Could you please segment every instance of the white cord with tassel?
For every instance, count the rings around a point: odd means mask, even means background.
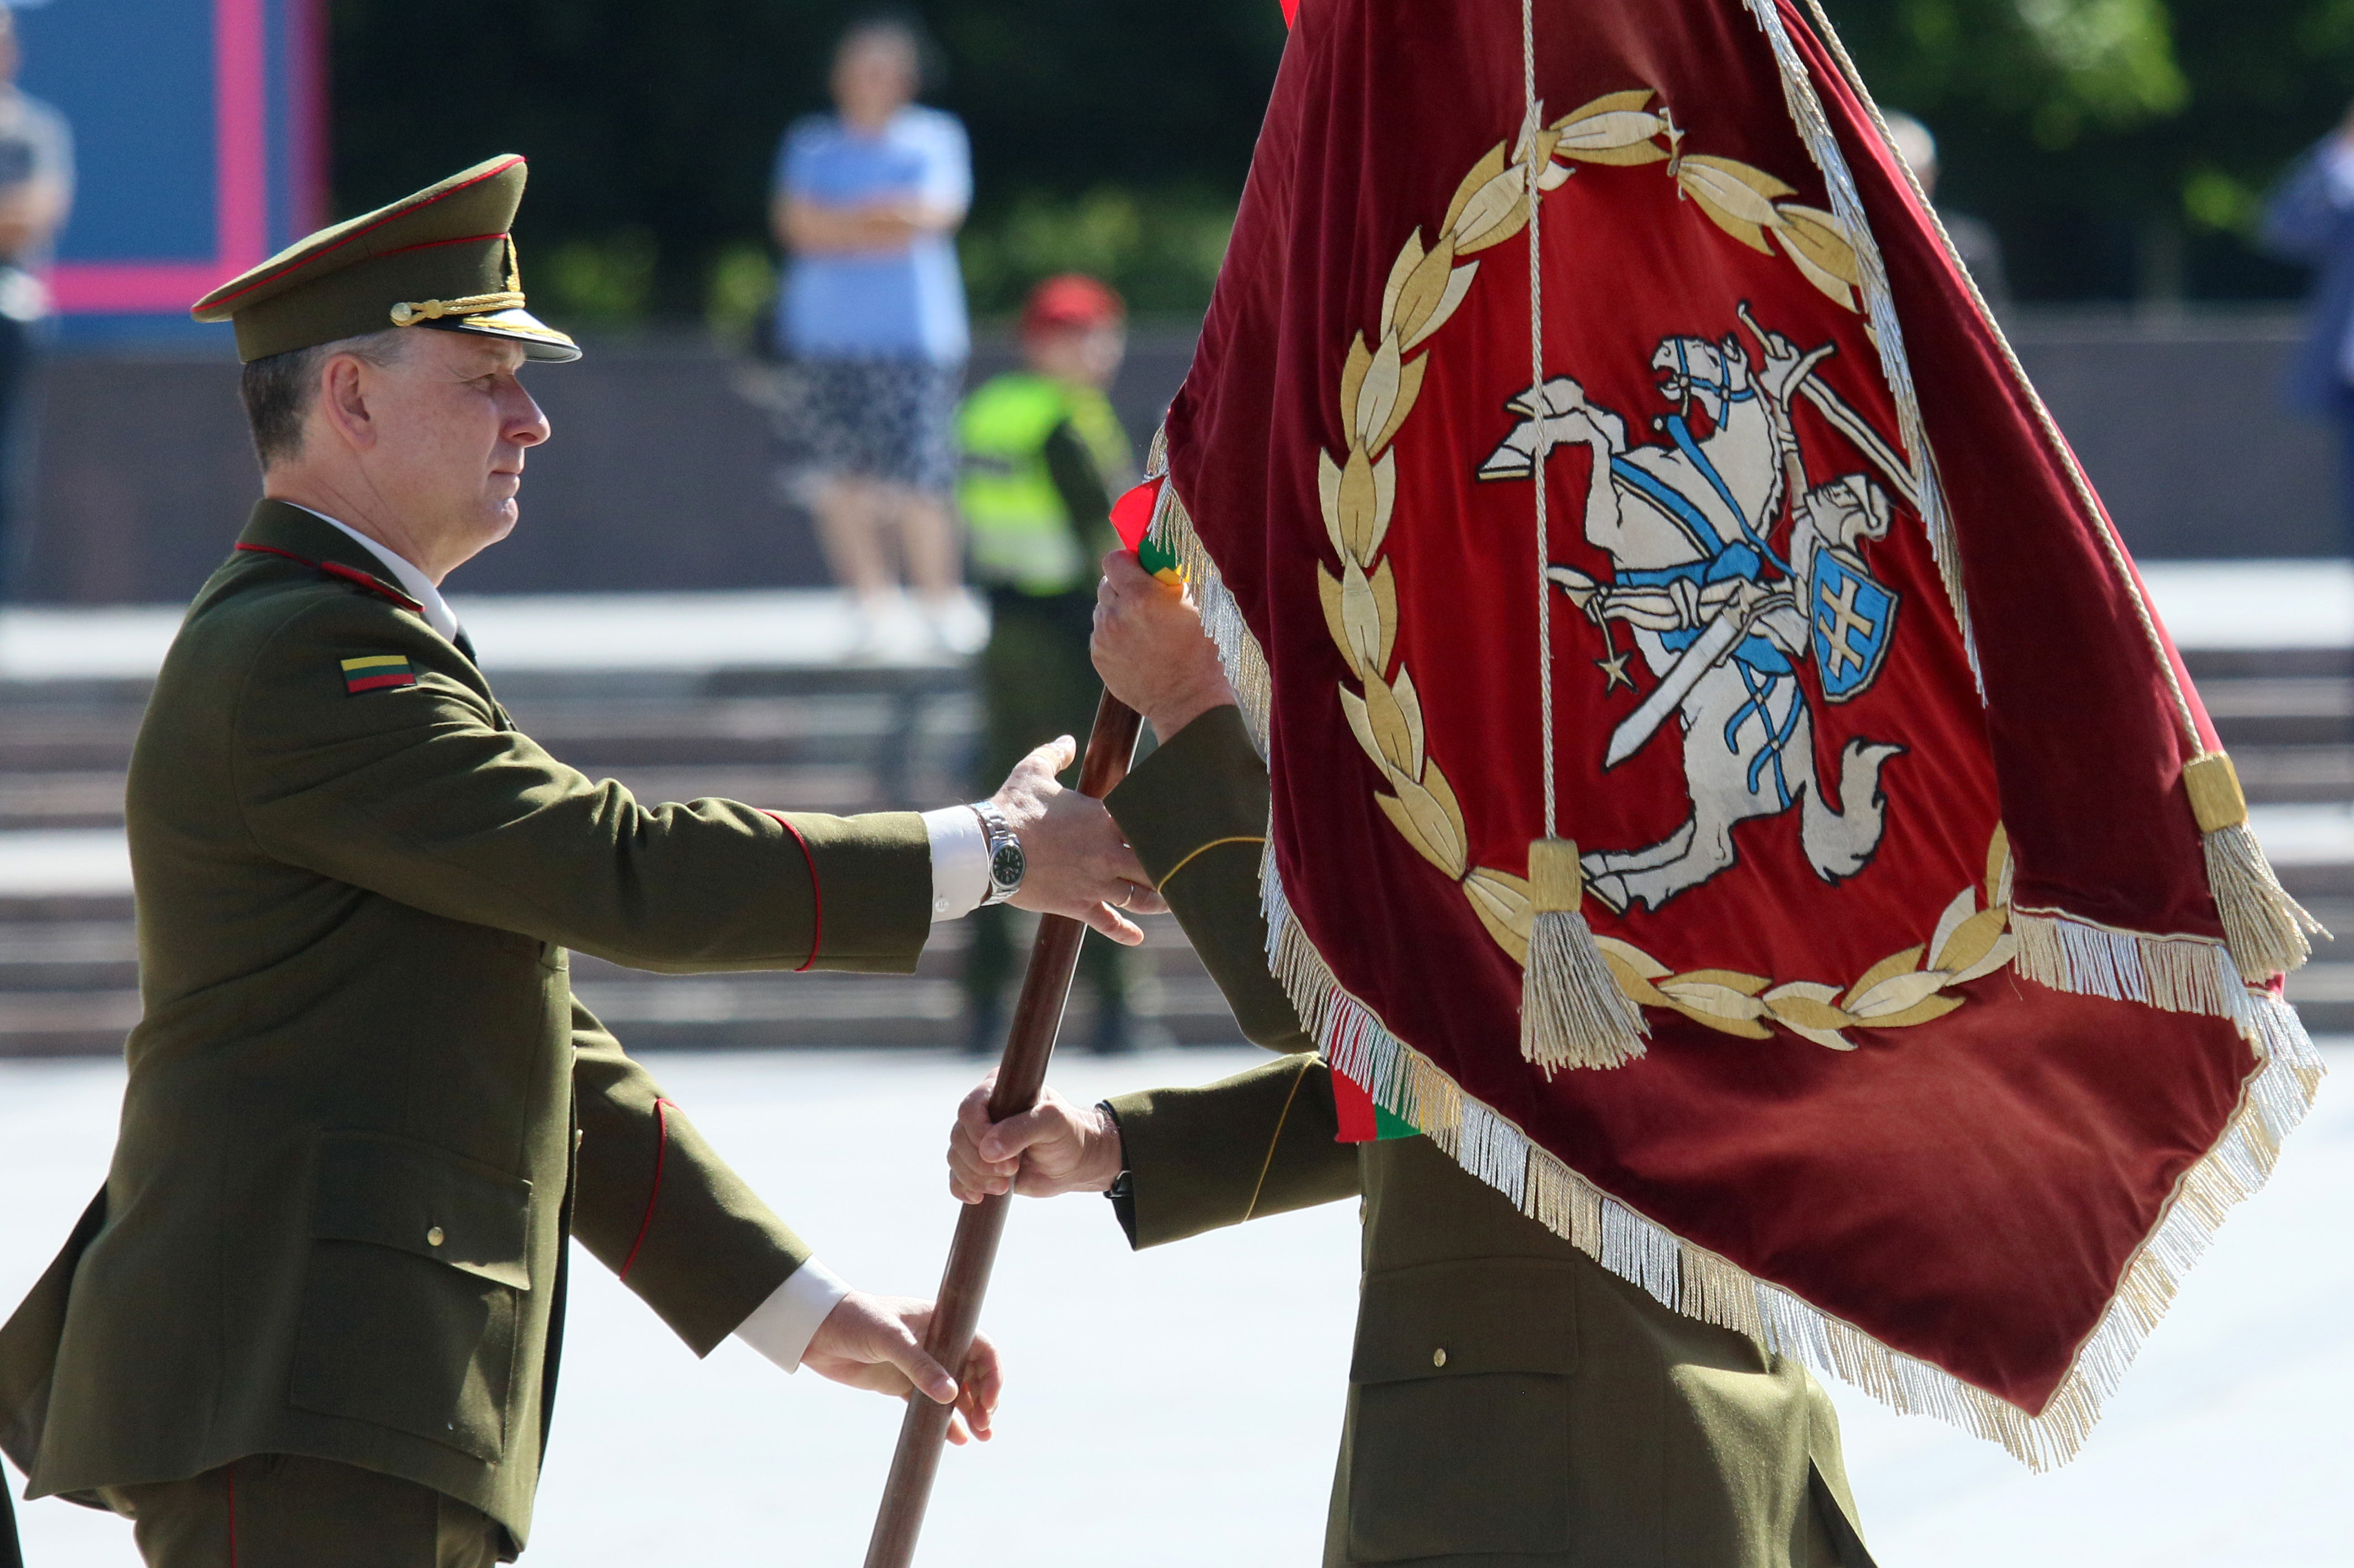
[[[1522,1055],[1549,1074],[1563,1067],[1612,1068],[1643,1056],[1646,1026],[1638,1010],[1618,988],[1581,912],[1583,875],[1575,842],[1549,837],[1531,843],[1529,874],[1534,909],[1524,980],[1521,1035]]]
[[[1582,913],[1583,875],[1575,843],[1558,836],[1553,705],[1548,516],[1543,445],[1540,440],[1532,467],[1535,509],[1538,655],[1546,837],[1530,844],[1528,871],[1533,911],[1524,973],[1520,1044],[1523,1057],[1550,1074],[1564,1067],[1606,1068],[1620,1066],[1643,1055],[1647,1027],[1638,1008],[1620,991]],[[1534,84],[1532,0],[1522,0],[1523,130],[1530,267],[1532,386],[1540,399],[1543,384],[1540,225],[1540,108]]]
[[[2244,795],[2227,754],[2213,751],[2195,758],[2184,767],[2183,779],[2202,841],[2208,878],[2233,961],[2245,980],[2261,984],[2273,974],[2293,971],[2311,956],[2308,933],[2328,938],[2329,933],[2282,887],[2250,828]]]

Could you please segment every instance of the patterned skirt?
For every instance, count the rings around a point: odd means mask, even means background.
[[[939,495],[951,491],[956,476],[953,429],[964,366],[906,358],[792,360],[775,366],[769,407],[779,450],[779,483],[790,497],[806,505],[827,482],[842,477],[879,481]]]

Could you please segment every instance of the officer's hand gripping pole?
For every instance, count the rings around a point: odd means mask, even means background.
[[[1042,916],[988,1110],[992,1123],[1034,1108],[1041,1094],[1087,927],[1076,918]],[[909,1568],[953,1411],[917,1393],[911,1393],[865,1562],[865,1568]],[[924,1349],[941,1365],[961,1380],[1011,1199],[1010,1194],[986,1196],[960,1213]],[[1120,782],[1130,766],[1140,722],[1139,715],[1107,693],[1102,698],[1089,735],[1078,789],[1099,800]]]

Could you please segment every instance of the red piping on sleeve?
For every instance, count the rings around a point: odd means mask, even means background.
[[[822,890],[813,856],[801,832],[783,816],[776,811],[767,811],[792,838],[801,851],[809,869],[812,898],[812,936],[809,956],[795,972],[806,971],[811,968],[821,950],[822,932]]]
[[[630,1252],[617,1275],[617,1279],[625,1280],[649,1233],[663,1180],[667,1144],[667,1110],[673,1103],[659,1097],[654,1103],[657,1122],[658,1146],[652,1186],[641,1225]]]

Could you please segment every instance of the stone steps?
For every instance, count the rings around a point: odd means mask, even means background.
[[[497,683],[518,725],[554,753],[595,776],[615,778],[647,800],[722,796],[761,805],[849,813],[963,799],[980,715],[965,672],[946,664],[647,672],[527,672]],[[960,1044],[965,1037],[960,976],[969,927],[954,922],[937,930],[914,978],[779,973],[659,977],[576,956],[575,982],[583,1000],[633,1048]],[[140,1015],[133,904],[126,887],[80,893],[0,893],[0,1055],[115,1053]],[[0,832],[121,829],[122,775],[149,690],[144,681],[0,682]],[[1174,921],[1149,919],[1133,1001],[1147,1039],[1232,1044],[1240,1033]],[[1093,1001],[1079,987],[1066,1028],[1066,1043],[1088,1040]]]
[[[565,760],[655,800],[721,795],[761,805],[843,812],[936,803],[965,796],[979,715],[966,672],[948,663],[606,671],[528,668],[497,679],[502,697],[525,730]],[[2354,652],[2332,648],[2191,651],[2185,657],[2258,813],[2285,810],[2322,836],[2276,858],[2284,881],[2328,925],[2349,935],[2342,952],[2327,944],[2288,987],[2315,1031],[2354,1030],[2354,815],[2338,830],[2330,810],[2354,801]],[[951,924],[937,933],[913,979],[832,975],[652,976],[579,958],[574,972],[582,998],[632,1046],[952,1045],[963,1040],[959,985],[966,927]],[[0,1054],[112,1053],[139,1015],[135,935],[128,888],[110,885],[87,891],[0,894]],[[122,824],[122,776],[150,688],[143,679],[0,680],[0,832],[110,842]],[[1155,1033],[1186,1043],[1233,1042],[1239,1032],[1173,921],[1150,920],[1137,1010]],[[1090,1021],[1082,990],[1066,1034],[1084,1041]]]

